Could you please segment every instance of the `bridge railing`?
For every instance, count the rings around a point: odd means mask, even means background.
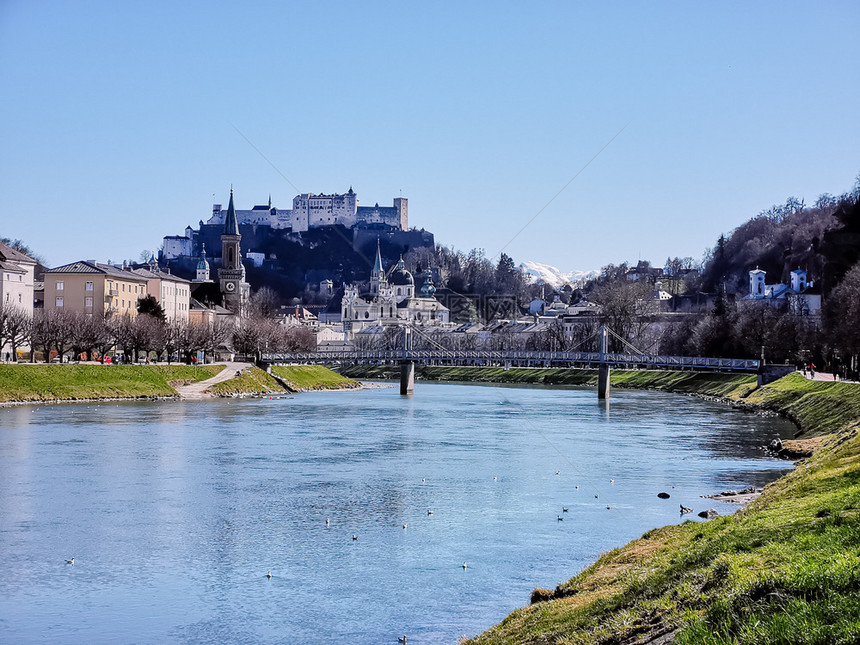
[[[286,363],[380,363],[410,361],[423,363],[432,362],[483,365],[499,363],[555,365],[595,365],[603,363],[613,366],[622,367],[695,369],[757,372],[760,366],[759,360],[676,356],[623,353],[570,352],[505,350],[335,350],[330,351],[295,353],[271,353],[262,355],[262,361],[269,364]]]

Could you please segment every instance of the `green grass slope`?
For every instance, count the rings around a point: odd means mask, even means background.
[[[300,366],[272,366],[272,372],[277,378],[256,367],[243,370],[240,376],[235,377],[212,386],[209,391],[217,396],[280,394],[290,391],[307,391],[333,389],[347,389],[360,387],[359,383],[322,366],[310,365]]]
[[[241,371],[240,375],[213,385],[208,389],[212,394],[220,396],[258,395],[263,394],[281,394],[287,391],[271,375],[256,367],[251,367]]]
[[[503,622],[467,643],[500,645],[534,643],[632,645],[637,643],[734,645],[860,643],[860,385],[812,382],[799,375],[791,375],[745,395],[742,382],[726,396],[791,416],[808,437],[826,435],[815,454],[789,474],[765,488],[763,495],[745,510],[704,523],[693,522],[653,530],[625,546],[603,555],[594,565],[552,590],[534,590],[533,604],[511,614]]]
[[[297,365],[293,366],[272,366],[272,373],[287,382],[291,389],[299,390],[348,389],[360,387],[360,383],[337,373],[325,367],[318,365]]]
[[[0,402],[30,402],[114,398],[128,398],[174,396],[178,393],[171,387],[171,383],[192,382],[208,379],[222,370],[223,366],[214,365],[204,366],[100,365],[0,364]]]
[[[676,644],[857,643],[860,635],[860,441],[856,426],[842,430],[798,469],[766,488],[762,497],[745,510],[705,523],[692,522],[651,531],[625,546],[603,555],[595,564],[554,590],[536,590],[534,597],[550,598],[512,613],[506,620],[468,643],[478,644],[579,643],[645,643],[662,636]]]

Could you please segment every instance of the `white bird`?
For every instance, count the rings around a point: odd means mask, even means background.
[[[493,481],[497,481],[497,476],[494,476],[493,479]]]
[[[407,524],[403,524],[403,529],[407,529]]]
[[[467,569],[467,564],[464,560],[463,566],[462,564],[462,567],[464,570]]]
[[[558,521],[563,521],[564,518],[560,515],[557,516]]]
[[[73,557],[74,558],[65,560],[66,564],[73,565],[75,564],[75,558]]]
[[[266,578],[271,579],[272,577],[271,571],[269,571],[268,570]]]
[[[560,475],[560,471],[556,471],[555,474],[557,476],[559,476]]]
[[[433,511],[430,509],[429,508],[427,512],[428,516],[430,515],[433,515]]]
[[[614,478],[611,478],[610,481],[610,483],[614,483],[615,482]]]
[[[563,507],[563,513],[567,513],[569,509],[567,507]]]
[[[357,535],[353,534],[352,539],[353,541],[357,541]]]
[[[328,518],[327,517],[325,522],[328,527],[330,524],[330,519]]]

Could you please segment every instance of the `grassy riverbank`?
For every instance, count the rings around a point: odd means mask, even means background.
[[[360,383],[322,366],[316,365],[295,365],[293,366],[272,366],[272,372],[288,384],[291,389],[301,391],[323,390],[330,389],[352,389],[360,387]]]
[[[241,375],[214,385],[210,388],[210,392],[218,396],[244,396],[274,394],[281,394],[292,392],[358,388],[361,384],[319,365],[300,365],[298,366],[273,366],[271,375],[256,367],[243,370]]]
[[[860,482],[860,440],[856,421],[829,438],[815,455],[786,476],[765,488],[764,494],[746,510],[705,523],[689,522],[648,532],[639,539],[602,556],[593,566],[552,590],[534,590],[533,599],[547,598],[513,613],[500,624],[469,642],[476,644],[577,643],[627,643],[722,644],[855,643],[860,637]]]
[[[641,538],[602,556],[593,566],[553,589],[536,589],[532,594],[532,604],[511,614],[503,622],[467,643],[501,645],[550,643],[619,645],[660,644],[854,643],[860,640],[860,401],[859,385],[808,381],[796,373],[756,390],[754,376],[673,372],[614,372],[612,378],[613,387],[652,389],[717,397],[750,409],[772,410],[793,419],[804,437],[819,437],[817,452],[788,475],[766,487],[762,496],[745,510],[704,523],[691,522],[650,531]],[[462,368],[420,367],[420,377],[427,380],[595,386],[596,372],[587,370]],[[346,374],[367,378],[394,378],[398,374],[389,367],[344,370]]]
[[[41,402],[115,398],[167,397],[178,395],[172,384],[196,382],[210,378],[220,372],[224,367],[219,365],[199,366],[174,365],[170,366],[134,365],[95,365],[5,364],[0,366],[0,402]]]

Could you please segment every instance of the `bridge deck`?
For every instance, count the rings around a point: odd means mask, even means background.
[[[732,371],[757,372],[761,362],[757,360],[636,354],[632,353],[558,352],[546,351],[481,350],[465,351],[423,350],[356,350],[352,351],[328,351],[300,353],[263,354],[261,361],[268,364],[299,363],[373,364],[409,361],[423,364],[488,366],[492,365],[561,367],[609,365],[615,367],[673,369],[693,369],[713,371]]]

